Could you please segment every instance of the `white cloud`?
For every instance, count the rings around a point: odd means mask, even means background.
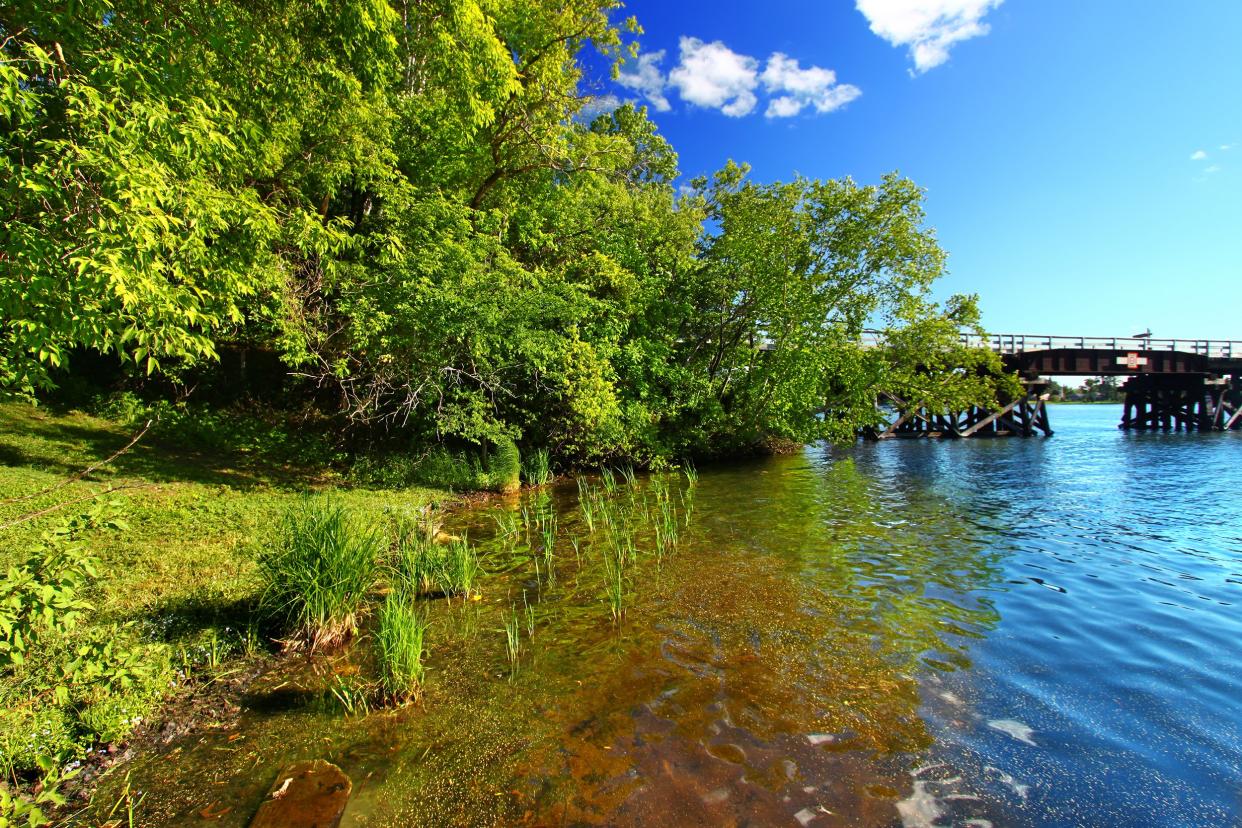
[[[816,66],[800,69],[798,61],[777,51],[769,57],[766,67],[760,78],[768,93],[780,95],[770,101],[765,113],[766,117],[791,117],[800,113],[805,106],[813,106],[818,113],[828,113],[861,96],[861,90],[851,84],[837,84],[835,72]]]
[[[1230,143],[1232,144],[1224,144],[1220,145],[1219,149],[1223,151],[1229,151],[1237,146],[1237,144]]]
[[[984,15],[1000,5],[1003,0],[856,0],[856,7],[868,20],[872,32],[896,46],[907,46],[915,67],[912,73],[923,73],[948,61],[950,48],[958,42],[986,34],[990,28],[983,21]]]
[[[625,87],[641,92],[656,110],[662,112],[667,111],[672,107],[664,93],[667,84],[659,66],[667,53],[663,50],[640,55],[632,72],[621,71],[616,79],[617,83]]]
[[[1213,174],[1221,171],[1221,167],[1217,165],[1212,165],[1205,168],[1203,172],[1206,174]]]
[[[606,94],[592,97],[584,103],[578,113],[578,117],[588,123],[601,115],[611,113],[623,104],[622,100],[613,94]]]
[[[733,52],[720,41],[706,43],[696,38],[683,36],[680,40],[680,64],[669,73],[668,84],[678,89],[683,99],[697,106],[719,109],[726,116],[739,117],[749,114],[757,104],[756,88],[758,84],[758,62],[755,58]]]
[[[1203,160],[1207,158],[1207,153],[1202,150],[1198,150],[1191,154],[1190,159],[1196,161]]]

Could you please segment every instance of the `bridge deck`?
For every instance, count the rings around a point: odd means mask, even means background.
[[[993,334],[985,336],[962,333],[961,344],[990,348],[1003,356],[1007,368],[1018,371],[1026,376],[1171,374],[1242,375],[1242,340],[1180,339],[1157,339],[1149,337],[1094,337],[1021,334]],[[884,340],[882,331],[867,330],[863,335],[863,345],[878,345]]]

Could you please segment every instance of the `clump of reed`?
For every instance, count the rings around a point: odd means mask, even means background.
[[[275,545],[259,556],[258,565],[264,584],[262,604],[285,624],[289,634],[284,643],[287,648],[329,649],[340,645],[354,635],[368,593],[375,584],[377,561],[384,544],[377,529],[352,516],[343,505],[328,498],[307,497],[286,512]]]
[[[505,548],[512,552],[516,545],[516,539],[519,532],[518,518],[514,512],[508,510],[491,515],[497,527],[496,536],[500,538]]]
[[[394,584],[408,592],[425,595],[438,594],[471,597],[477,594],[477,582],[481,574],[481,566],[475,551],[466,538],[448,537],[439,533],[435,525],[424,522],[398,520],[390,557],[390,571]]]
[[[548,483],[552,478],[550,460],[550,455],[547,449],[540,448],[534,451],[523,460],[523,473],[527,483],[533,486],[542,486]]]
[[[534,607],[529,604],[526,598],[525,592],[523,592],[523,599],[526,623],[527,630],[529,638],[533,639],[535,634],[536,620]]]
[[[417,699],[422,693],[425,671],[426,634],[428,623],[424,614],[418,610],[411,597],[398,589],[389,593],[380,609],[373,636],[375,659],[378,671],[378,683],[381,696],[386,702],[400,704]]]
[[[374,688],[371,682],[360,679],[356,676],[343,676],[338,674],[334,676],[329,685],[329,692],[337,707],[348,715],[367,714],[371,709],[371,704]]]

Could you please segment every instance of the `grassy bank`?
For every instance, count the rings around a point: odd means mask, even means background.
[[[54,411],[18,403],[0,404],[0,527],[0,565],[6,573],[55,549],[67,560],[96,560],[65,601],[86,601],[63,635],[29,642],[26,654],[0,672],[0,767],[11,782],[78,758],[94,744],[123,742],[129,731],[204,667],[217,669],[236,654],[262,652],[271,645],[254,612],[262,589],[255,562],[277,537],[282,519],[308,490],[333,490],[333,500],[365,519],[395,510],[413,510],[449,497],[443,490],[417,487],[390,489],[356,486],[326,464],[296,459],[257,440],[231,450],[226,440],[198,441],[153,431],[126,453],[78,480],[60,484],[126,446],[137,427],[75,411]]]

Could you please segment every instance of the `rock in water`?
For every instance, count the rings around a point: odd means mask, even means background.
[[[337,828],[352,789],[352,782],[340,768],[324,760],[297,762],[285,767],[276,778],[271,789],[250,824],[250,828]]]

